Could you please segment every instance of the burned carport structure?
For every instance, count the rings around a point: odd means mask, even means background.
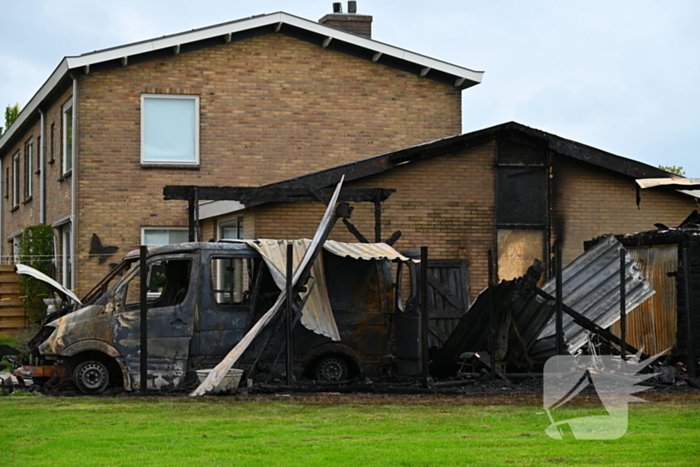
[[[669,177],[673,175],[654,167],[516,123],[511,122],[481,130],[425,143],[260,187],[230,188],[230,199],[253,196],[236,211],[212,216],[199,223],[203,236],[216,235],[216,223],[227,215],[237,215],[244,219],[247,238],[298,238],[311,236],[310,226],[320,213],[318,208],[332,184],[345,174],[344,190],[391,190],[392,194],[379,204],[368,191],[353,213],[352,225],[359,231],[378,231],[400,229],[402,234],[398,249],[416,256],[420,245],[430,245],[429,302],[432,347],[441,348],[479,292],[488,286],[488,251],[494,252],[496,276],[508,280],[523,276],[536,257],[544,264],[544,278],[554,277],[554,244],[562,245],[562,264],[568,264],[582,253],[584,241],[607,232],[639,230],[660,221],[676,226],[697,204],[695,198],[671,188],[661,188],[640,197],[634,180],[645,177]],[[186,192],[189,188],[179,187],[179,199],[191,199],[192,212],[196,207],[196,200],[210,199],[202,193]],[[330,238],[341,241],[363,241],[355,232],[336,229]]]
[[[616,234],[617,240],[625,246],[638,263],[657,292],[656,296],[641,306],[629,316],[629,339],[635,346],[647,348],[648,353],[661,352],[672,348],[672,355],[684,357],[690,376],[694,378],[697,374],[697,360],[700,355],[700,214],[694,210],[678,227],[672,228],[657,222],[657,229],[627,234]],[[585,243],[587,250],[596,246],[602,239],[595,238]],[[613,332],[619,334],[619,327],[613,327]],[[688,184],[678,185],[687,189]]]
[[[199,211],[200,207],[200,200],[217,201],[237,201],[247,208],[250,208],[268,203],[284,203],[317,202],[326,204],[331,197],[332,189],[328,187],[309,186],[290,184],[292,186],[278,186],[275,184],[261,187],[224,187],[167,185],[163,191],[165,200],[184,200],[188,201],[189,241],[198,241],[200,229]],[[380,188],[368,189],[344,189],[339,196],[339,201],[344,204],[338,212],[349,231],[362,243],[369,243],[366,237],[360,233],[354,225],[349,221],[353,209],[348,202],[373,202],[375,215],[374,242],[381,242],[382,229],[381,216],[381,203],[387,200],[396,190]],[[395,232],[385,243],[392,245],[400,237],[400,232]]]

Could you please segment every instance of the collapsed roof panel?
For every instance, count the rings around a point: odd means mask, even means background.
[[[602,328],[607,328],[620,319],[620,250],[624,248],[612,235],[607,238],[572,262],[562,271],[563,279],[563,302]],[[625,256],[626,284],[626,314],[656,293],[628,252]],[[565,314],[563,323],[566,343],[570,352],[574,352],[585,344],[588,332],[576,323],[571,316]],[[538,337],[542,339],[555,335],[555,323],[552,319]],[[555,279],[551,278],[542,288],[547,294],[556,295]]]

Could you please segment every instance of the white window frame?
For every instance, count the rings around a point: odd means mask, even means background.
[[[16,233],[7,238],[10,245],[9,253],[10,253],[7,263],[10,264],[16,264],[19,262],[20,252],[20,243],[22,236],[22,232]]]
[[[242,228],[243,220],[243,216],[235,216],[222,219],[217,222],[217,240],[229,240],[229,238],[224,238],[223,233],[224,229],[228,227],[235,226],[238,234],[236,239],[243,239],[243,232]],[[217,263],[217,275],[216,286],[218,290],[222,290],[225,285],[224,281],[225,277],[224,263],[220,259]],[[243,260],[237,261],[238,267],[235,268],[234,276],[232,279],[235,284],[239,284],[239,288],[242,292],[243,288],[243,281],[242,268]],[[224,301],[224,294],[218,294],[217,299],[220,303]]]
[[[188,227],[158,227],[151,226],[147,227],[141,227],[141,245],[146,245],[146,233],[149,231],[183,231],[187,232],[189,231]],[[164,246],[162,245],[154,245],[148,248],[159,246]]]
[[[12,208],[19,206],[20,202],[20,182],[21,178],[20,173],[20,153],[18,150],[13,157],[12,162]]]
[[[34,163],[33,156],[33,139],[29,139],[25,144],[24,164],[25,168],[24,189],[24,197],[25,201],[31,199],[33,195],[33,167]]]
[[[200,100],[198,95],[183,95],[161,94],[141,94],[141,164],[146,165],[165,165],[188,166],[199,166],[200,162]],[[179,160],[150,160],[146,158],[145,149],[145,129],[146,121],[145,116],[147,99],[184,99],[194,101],[194,160],[187,161]]]
[[[244,238],[244,233],[242,228],[243,220],[244,220],[243,216],[234,216],[236,217],[222,219],[217,222],[217,240],[225,240],[223,233],[224,229],[232,226],[236,226],[238,235],[236,239],[240,239]]]
[[[73,143],[75,139],[73,122],[74,116],[73,102],[71,97],[71,99],[63,105],[62,112],[62,170],[64,175],[70,173],[73,167],[74,156],[73,151],[74,147]],[[70,109],[70,118],[66,118],[66,114]],[[69,129],[71,134],[69,139]]]

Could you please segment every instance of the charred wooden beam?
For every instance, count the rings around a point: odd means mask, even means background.
[[[247,207],[251,207],[268,203],[299,202],[314,202],[319,200],[318,195],[328,200],[333,191],[332,187],[319,190],[312,189],[308,187],[300,188],[244,187],[221,187],[184,185],[180,186],[172,185],[166,185],[163,190],[164,200],[190,200],[193,196],[195,189],[199,200],[237,200]],[[344,188],[339,197],[339,201],[354,202],[383,202],[397,190],[381,188],[358,189]]]
[[[399,240],[402,234],[402,233],[399,229],[392,234],[390,238],[385,241],[386,245],[392,246]]]
[[[382,221],[381,214],[382,214],[381,209],[382,208],[380,199],[374,199],[375,231],[375,242],[381,242],[382,232],[381,225]]]
[[[623,346],[621,339],[605,329],[602,328],[594,322],[565,304],[562,304],[563,311],[573,318],[575,323],[595,334],[597,334],[618,345]],[[624,346],[630,353],[635,354],[640,353],[640,359],[645,360],[650,357],[646,354],[641,352],[629,343],[625,343]],[[555,301],[556,298],[536,286],[535,292],[543,298],[547,300]]]
[[[347,228],[350,233],[360,242],[363,243],[369,243],[369,242],[366,237],[364,237],[354,225],[349,221],[345,218],[343,218],[343,222]]]

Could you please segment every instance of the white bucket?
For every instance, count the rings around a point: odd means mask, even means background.
[[[215,393],[228,391],[238,387],[244,370],[233,368],[231,368],[224,377],[220,385],[211,392]],[[207,378],[212,369],[204,369],[196,371],[200,384]]]

